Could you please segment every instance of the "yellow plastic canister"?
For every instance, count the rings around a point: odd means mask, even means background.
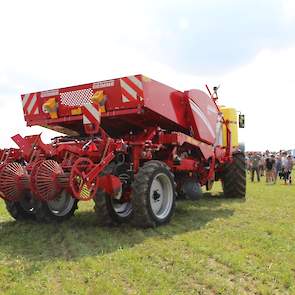
[[[228,125],[231,132],[231,143],[232,147],[237,147],[238,145],[238,129],[237,116],[237,112],[234,108],[226,107],[220,107],[220,109],[223,114],[225,121],[229,121],[229,125]],[[223,129],[223,146],[226,147],[227,143],[227,134],[226,127],[224,124]]]

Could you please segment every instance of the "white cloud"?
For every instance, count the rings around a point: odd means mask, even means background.
[[[286,23],[295,22],[295,4],[294,0],[283,0],[282,2],[283,12],[284,18],[283,18]]]
[[[267,50],[260,52],[252,62],[225,76],[223,80],[224,88],[222,91],[227,103],[231,105],[237,105],[246,115],[246,123],[247,127],[242,134],[243,139],[246,143],[246,148],[252,150],[273,149],[277,150],[295,147],[294,137],[292,133],[292,129],[294,125],[294,101],[295,97],[293,89],[295,84],[294,67],[295,69],[295,48],[289,48],[289,49],[277,51]]]
[[[179,28],[183,31],[184,31],[188,30],[190,25],[188,19],[184,18],[181,18],[179,21]]]

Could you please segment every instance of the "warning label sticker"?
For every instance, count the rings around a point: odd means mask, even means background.
[[[107,80],[105,81],[97,82],[93,83],[93,89],[97,89],[109,87],[113,87],[115,82],[114,80]]]

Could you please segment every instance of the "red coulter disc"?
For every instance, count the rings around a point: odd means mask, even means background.
[[[12,162],[12,163],[0,165],[0,196],[4,199],[8,201],[19,201],[22,197],[24,188],[24,184],[28,181],[28,177],[27,173],[25,169],[21,164],[14,162]]]
[[[71,171],[70,180],[70,184],[73,194],[77,199],[85,201],[92,199],[95,197],[97,190],[97,178],[96,178],[90,183],[89,184],[86,176],[95,166],[94,164],[90,159],[86,158],[79,158],[74,164]]]
[[[51,201],[57,198],[62,188],[58,185],[58,177],[64,174],[64,172],[62,168],[56,161],[52,160],[43,160],[45,161],[37,162],[34,166],[31,173],[31,187],[34,194],[39,200],[46,201]]]

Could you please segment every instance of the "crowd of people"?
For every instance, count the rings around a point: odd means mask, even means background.
[[[255,176],[258,182],[260,181],[261,177],[265,175],[266,183],[271,184],[275,184],[278,179],[282,179],[284,184],[292,184],[292,172],[294,160],[292,156],[285,151],[281,151],[276,153],[272,153],[268,151],[264,152],[265,153],[259,152],[246,152],[246,158],[247,170],[251,177],[251,181],[254,182]]]

